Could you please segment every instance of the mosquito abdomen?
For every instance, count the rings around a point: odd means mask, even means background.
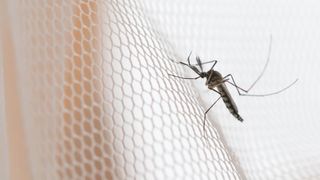
[[[222,84],[218,86],[217,87],[218,91],[219,91],[224,102],[227,108],[232,115],[237,119],[242,122],[243,120],[243,118],[238,114],[238,110],[236,105],[231,96],[226,86],[224,85],[226,84]]]
[[[243,118],[237,113],[232,113],[233,116],[240,121],[243,122]]]

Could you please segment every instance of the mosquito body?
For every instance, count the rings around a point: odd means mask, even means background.
[[[208,77],[207,78],[206,84],[210,90],[216,91],[215,88],[217,89],[220,96],[219,100],[221,97],[223,101],[230,113],[237,119],[242,122],[243,120],[241,116],[239,115],[237,106],[236,105],[226,85],[225,84],[225,80],[222,76],[218,71],[210,70],[207,73]]]
[[[178,75],[168,74],[171,76],[183,79],[193,79],[206,78],[206,86],[211,90],[219,94],[219,98],[206,110],[204,114],[203,129],[205,131],[206,116],[209,110],[222,98],[226,106],[229,111],[235,118],[241,122],[243,121],[243,118],[239,115],[237,106],[236,105],[225,83],[227,83],[235,87],[237,91],[240,96],[251,96],[260,97],[272,95],[280,93],[291,87],[292,85],[296,83],[298,79],[297,79],[286,87],[280,90],[271,93],[265,94],[248,94],[248,93],[260,79],[264,73],[266,69],[270,59],[272,39],[272,36],[270,36],[270,40],[269,49],[267,60],[262,71],[258,77],[248,89],[244,89],[238,86],[235,81],[233,75],[229,74],[223,77],[218,71],[214,70],[214,67],[218,61],[214,60],[202,63],[198,55],[196,58],[197,64],[191,64],[190,61],[191,51],[187,59],[187,63],[181,62],[175,62],[184,65],[192,69],[198,76],[193,78],[176,76]],[[211,67],[207,72],[203,71],[203,65],[213,63]],[[173,59],[170,60],[174,62]]]

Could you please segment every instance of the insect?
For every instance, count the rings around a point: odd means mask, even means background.
[[[230,74],[223,76],[217,71],[214,68],[218,61],[214,60],[202,63],[198,55],[196,58],[197,64],[191,64],[190,61],[191,51],[187,59],[188,63],[180,62],[176,62],[171,59],[170,60],[176,63],[178,63],[188,67],[194,71],[198,76],[193,78],[177,76],[178,75],[169,74],[169,75],[177,78],[186,79],[193,79],[206,78],[206,82],[205,84],[208,88],[208,89],[212,90],[218,94],[219,94],[219,97],[205,112],[204,114],[203,129],[205,133],[205,126],[206,118],[207,114],[214,105],[222,98],[225,105],[229,111],[235,118],[241,122],[244,120],[239,114],[238,109],[225,83],[227,83],[235,87],[237,91],[240,96],[255,96],[259,97],[268,96],[280,93],[284,91],[289,88],[299,80],[297,79],[283,89],[271,93],[265,94],[248,94],[249,92],[260,79],[263,75],[267,67],[270,60],[271,48],[272,40],[272,36],[270,36],[269,50],[267,60],[261,73],[253,83],[248,89],[244,89],[238,86],[235,81],[234,77]],[[203,71],[203,65],[212,63],[211,68],[207,71]]]

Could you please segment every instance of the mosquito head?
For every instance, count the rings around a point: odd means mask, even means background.
[[[203,72],[199,73],[199,75],[201,78],[205,78],[208,77],[208,73],[206,72]]]

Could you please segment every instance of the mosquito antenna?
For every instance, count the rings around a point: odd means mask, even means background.
[[[175,63],[184,65],[188,67],[193,70],[196,74],[200,75],[200,73],[198,69],[193,65],[190,64],[190,58],[192,51],[191,51],[187,59],[188,60],[188,64],[180,61],[181,62],[177,62],[170,58],[168,59],[171,61]]]
[[[193,77],[182,77],[177,75],[171,74],[168,73],[169,76],[171,76],[182,79],[199,79],[200,77],[201,76]]]
[[[261,78],[263,75],[269,63],[271,54],[272,44],[272,34],[270,34],[270,38],[269,47],[267,60],[264,66],[262,71],[255,81],[253,83],[247,90],[248,91],[250,91],[256,84]]]
[[[263,94],[254,94],[240,93],[239,89],[240,90],[246,92],[248,91],[246,91],[235,84],[229,81],[229,79],[226,79],[226,81],[224,81],[232,85],[237,88],[239,95],[244,96],[259,97],[269,96],[273,95],[278,94],[288,89],[295,84],[298,80],[299,79],[297,79],[290,84],[284,88],[280,90],[274,92]]]

